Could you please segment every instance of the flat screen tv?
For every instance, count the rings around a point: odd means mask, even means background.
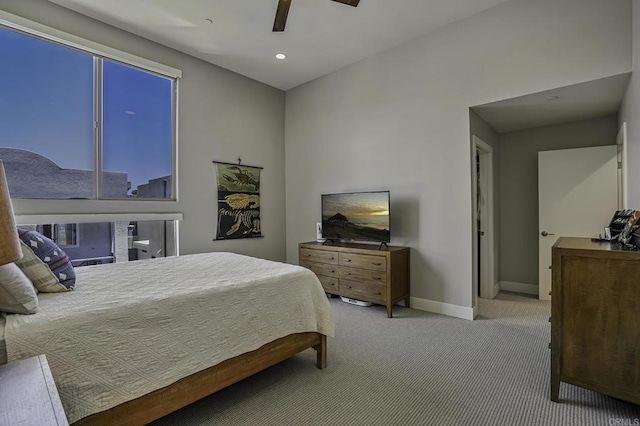
[[[322,238],[330,240],[369,241],[383,243],[390,243],[390,225],[389,218],[390,198],[389,191],[375,191],[371,192],[361,192],[330,194],[321,195],[322,213]]]

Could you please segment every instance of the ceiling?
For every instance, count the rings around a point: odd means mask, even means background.
[[[630,78],[630,72],[605,78],[536,93],[482,105],[470,108],[475,112],[496,131],[500,133],[589,119],[618,114],[625,91]]]
[[[278,0],[48,0],[60,5],[127,31],[176,49],[282,90],[287,90],[380,52],[501,3],[507,0],[362,0],[356,8],[328,0],[292,0],[285,31],[277,33],[272,30]],[[281,52],[287,55],[286,60],[275,60],[275,54]]]
[[[380,52],[501,3],[508,0],[361,0],[357,8],[326,0],[292,0],[285,32],[271,32],[278,0],[48,0],[54,3],[114,26],[173,48],[282,90],[287,90]],[[624,74],[478,106],[471,108],[499,133],[605,116],[618,113],[630,75]],[[276,60],[275,53],[286,53],[286,60]]]

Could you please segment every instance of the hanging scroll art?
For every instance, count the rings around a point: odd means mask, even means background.
[[[261,237],[260,214],[260,174],[261,168],[214,161],[217,169],[218,209],[217,240]]]

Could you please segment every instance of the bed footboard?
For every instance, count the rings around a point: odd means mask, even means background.
[[[86,417],[74,423],[74,425],[144,425],[205,397],[282,361],[308,348],[317,350],[316,366],[322,369],[327,367],[327,340],[325,335],[315,332],[292,334],[266,344],[256,350],[237,356],[207,369],[184,378],[169,386],[155,391],[136,399],[119,405],[103,412]]]

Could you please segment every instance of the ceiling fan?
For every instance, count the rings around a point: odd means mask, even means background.
[[[273,32],[280,32],[284,31],[289,10],[291,4],[291,0],[279,0],[274,21]],[[333,1],[355,7],[357,7],[360,0],[331,0]]]

